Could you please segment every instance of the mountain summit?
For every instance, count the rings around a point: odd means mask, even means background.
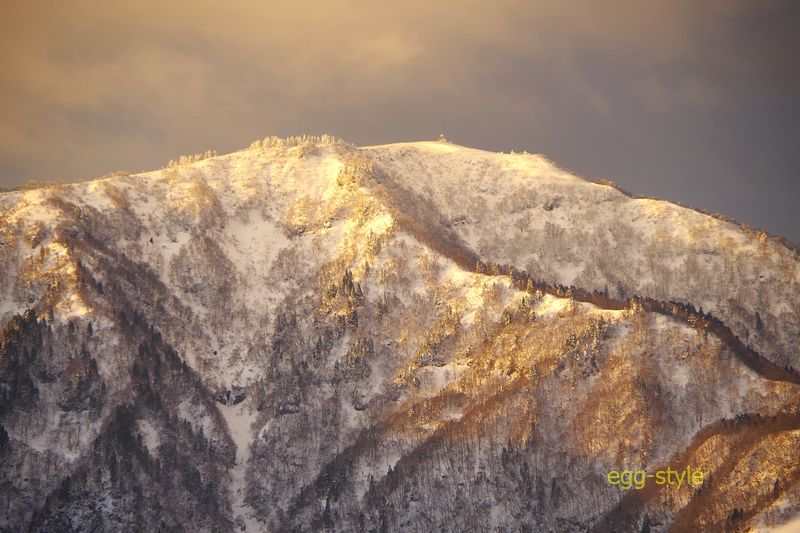
[[[0,531],[307,531],[739,531],[776,526],[800,515],[800,258],[796,249],[762,232],[664,201],[631,197],[608,182],[594,183],[568,173],[541,155],[492,153],[438,141],[359,147],[327,136],[256,141],[249,149],[222,156],[186,157],[159,171],[0,193]],[[703,484],[628,486],[612,483],[614,472],[682,472],[701,471]]]

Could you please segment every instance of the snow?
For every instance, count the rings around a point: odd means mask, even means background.
[[[615,289],[620,280],[628,293],[660,299],[691,302],[737,328],[736,334],[743,338],[753,310],[770,317],[772,338],[762,334],[750,340],[758,351],[782,364],[791,361],[795,336],[800,333],[792,314],[800,305],[800,292],[784,290],[800,280],[796,253],[777,242],[759,239],[757,231],[661,200],[629,197],[611,186],[591,182],[567,172],[541,155],[492,153],[442,142],[408,142],[361,148],[380,170],[378,181],[403,189],[425,201],[434,213],[430,225],[444,219],[467,246],[485,261],[514,265],[549,283],[572,284],[588,290]],[[743,307],[730,306],[729,301],[747,302]],[[404,207],[413,214],[414,204]]]
[[[183,418],[190,422],[194,431],[197,432],[202,428],[205,434],[209,435],[213,434],[214,426],[214,422],[208,414],[196,404],[196,400],[189,399],[185,399],[178,404],[178,414]]]
[[[257,417],[257,412],[253,411],[249,408],[249,402],[244,401],[234,405],[217,405],[225,420],[232,439],[237,449],[237,464],[243,464],[249,457],[249,445],[252,439],[252,426]]]
[[[499,305],[502,309],[507,306],[514,300],[522,296],[521,292],[513,288],[511,280],[508,276],[489,276],[475,273],[462,269],[450,260],[442,261],[443,267],[440,272],[439,279],[440,285],[452,287],[456,292],[454,296],[461,297],[453,300],[461,304],[458,310],[462,312],[461,321],[462,325],[468,326],[473,324],[476,315],[479,310],[485,310],[492,311],[487,306],[488,299],[495,290],[499,290]],[[425,293],[426,288],[417,280],[417,289],[421,295]]]
[[[162,236],[158,237],[154,236],[143,235],[142,239],[149,242],[151,237],[154,245],[160,248],[160,252],[163,258],[163,267],[161,275],[163,280],[169,279],[168,272],[168,266],[172,260],[177,254],[191,239],[191,235],[187,232],[179,232],[175,234],[174,238],[170,238],[166,236]]]
[[[569,304],[569,300],[566,298],[559,298],[546,293],[541,300],[536,306],[534,310],[537,315],[544,317],[552,316],[565,310]]]
[[[160,436],[157,429],[153,425],[151,422],[145,419],[141,419],[137,421],[139,431],[142,435],[144,443],[148,450],[152,454],[156,454],[159,446],[160,446]]]
[[[690,380],[690,369],[688,365],[678,365],[675,369],[672,375],[672,379],[674,383],[675,383],[683,389],[685,389]]]
[[[273,263],[282,250],[293,244],[274,221],[264,219],[259,211],[253,209],[247,220],[233,220],[226,225],[221,243],[227,257],[238,271],[241,282],[240,288],[248,308],[267,305],[266,310],[270,314],[278,300],[278,295],[271,291],[264,274],[268,273]]]
[[[73,292],[67,298],[62,300],[57,309],[60,311],[60,317],[65,320],[72,317],[84,317],[92,312],[85,302],[80,298],[78,294]]]
[[[0,319],[4,323],[10,319],[15,314],[21,314],[24,310],[24,306],[20,303],[11,298],[11,286],[9,283],[8,286],[4,288],[4,294],[0,298]]]
[[[230,490],[234,519],[241,519],[247,532],[254,532],[263,531],[266,526],[252,516],[252,510],[248,511],[250,507],[245,503],[246,493],[246,484],[245,475],[250,452],[249,446],[253,435],[253,426],[257,418],[257,412],[250,407],[250,402],[246,400],[236,405],[219,405],[218,407],[226,422],[231,437],[236,447],[236,462],[231,471],[232,480]]]
[[[381,213],[370,220],[363,229],[367,233],[382,234],[392,227],[394,220],[392,216],[388,213]]]
[[[130,177],[111,178],[74,186],[64,198],[105,211],[113,206],[105,187],[118,186],[143,224],[139,240],[120,244],[120,250],[145,250],[143,257],[130,257],[152,263],[154,273],[194,314],[187,332],[163,328],[167,339],[204,379],[228,386],[256,379],[263,366],[247,350],[269,337],[275,313],[283,305],[314,296],[314,285],[300,286],[300,276],[345,258],[371,303],[386,289],[372,275],[360,280],[368,235],[392,235],[375,262],[370,258],[374,273],[396,258],[405,272],[396,294],[407,309],[429,301],[432,289],[461,317],[461,324],[468,328],[482,312],[491,320],[525,294],[515,289],[507,276],[490,276],[467,271],[434,252],[407,233],[396,231],[394,213],[365,185],[354,191],[337,185],[337,178],[345,167],[344,157],[323,148],[315,155],[297,156],[298,150],[246,151]],[[798,304],[793,290],[777,297],[767,291],[800,277],[796,262],[781,262],[782,250],[769,244],[765,251],[736,226],[663,201],[629,198],[607,186],[589,183],[561,169],[541,155],[495,154],[442,142],[424,142],[368,147],[358,151],[388,172],[375,177],[391,181],[428,201],[436,219],[419,222],[450,225],[458,237],[484,260],[512,264],[544,280],[601,290],[606,282],[613,293],[617,279],[603,276],[630,275],[638,284],[630,292],[648,293],[643,287],[664,288],[647,261],[677,272],[688,258],[697,256],[698,278],[705,282],[723,264],[741,265],[740,279],[659,297],[691,300],[707,310],[730,301],[748,303],[729,291],[740,286],[752,287],[773,315],[785,314],[789,321]],[[171,278],[170,264],[178,254],[192,251],[202,230],[222,249],[232,287],[230,297],[238,314],[211,325],[209,317],[215,304],[186,296]],[[249,532],[264,530],[245,504],[245,481],[256,414],[248,401],[220,408],[236,448],[236,461],[230,472],[234,518],[240,517]],[[37,221],[53,227],[64,215],[46,201],[53,193],[44,189],[3,195],[4,221],[29,227]],[[450,362],[416,369],[423,395],[435,395],[457,380],[469,368]],[[537,315],[553,318],[573,304],[579,310],[619,322],[625,314],[546,295],[534,306]],[[49,254],[38,275],[52,274],[71,281],[75,273],[68,248],[45,239],[39,246]],[[721,416],[735,416],[747,394],[759,390],[754,375],[745,369],[729,383],[737,398],[721,397],[715,407]],[[60,318],[92,315],[95,324],[110,324],[73,290],[66,290],[56,308]],[[674,358],[660,365],[678,395],[695,385],[692,362]],[[179,406],[179,414],[210,435],[216,424],[204,411],[185,399]],[[361,428],[368,415],[342,400],[343,431]],[[22,309],[12,298],[12,282],[0,287],[0,317]],[[137,425],[151,453],[161,443],[156,428],[145,419]],[[393,374],[377,367],[364,392],[379,393]],[[295,216],[311,229],[306,234],[289,237],[283,224]],[[422,278],[415,260],[422,255],[433,261],[438,277]],[[671,321],[657,316],[654,330],[663,335],[679,328]],[[336,346],[329,363],[343,356],[351,339],[349,332]],[[28,443],[40,452],[53,448],[43,433]],[[369,218],[357,220],[354,197],[368,207]],[[211,229],[197,230],[196,222],[211,212],[214,217]],[[407,205],[392,205],[407,215],[428,216]],[[618,340],[633,331],[627,323],[613,329]],[[215,350],[220,355],[200,366],[201,356]],[[20,243],[19,261],[35,251]],[[105,376],[113,365],[104,357],[99,366]],[[683,328],[688,346],[696,335],[691,328]],[[758,269],[764,280],[747,279],[748,272]],[[458,419],[462,413],[456,408],[443,419]],[[403,358],[401,342],[391,347]],[[344,252],[352,242],[354,259]],[[388,463],[395,464],[401,455],[392,454]],[[71,449],[64,457],[78,457]],[[269,421],[257,434],[268,431]]]
[[[420,380],[420,387],[423,394],[427,396],[432,396],[438,393],[452,383],[455,383],[469,368],[465,365],[460,365],[453,363],[449,363],[442,366],[428,366],[418,369],[416,375]]]
[[[15,440],[24,444],[37,453],[45,455],[50,454],[61,457],[65,462],[70,463],[77,461],[81,456],[82,451],[87,447],[93,438],[94,432],[101,423],[91,423],[92,427],[71,436],[64,435],[63,428],[79,426],[82,422],[79,415],[75,413],[68,413],[56,411],[53,416],[45,418],[45,426],[39,431],[33,435],[24,435],[17,433],[11,426],[7,429],[10,440]]]
[[[363,423],[365,416],[355,409],[351,402],[344,398],[340,400],[341,413],[343,415],[341,419],[343,423],[339,430],[346,432],[359,429],[363,427]]]
[[[800,532],[800,516],[799,516],[779,526],[773,527],[760,526],[752,530],[755,533],[796,533]]]
[[[109,196],[105,194],[105,188],[107,183],[109,183],[110,178],[106,179],[94,180],[87,183],[80,187],[76,187],[76,195],[79,199],[79,202],[83,205],[92,207],[100,211],[115,207]]]
[[[795,533],[800,532],[800,517],[794,519],[787,523],[772,529],[770,533]]]

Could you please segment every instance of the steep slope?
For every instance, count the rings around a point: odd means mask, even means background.
[[[513,265],[547,282],[609,292],[622,298],[633,295],[691,303],[725,321],[739,337],[778,364],[800,367],[800,271],[797,252],[759,231],[660,200],[632,198],[608,185],[589,182],[565,172],[542,156],[529,154],[500,155],[443,143],[404,143],[369,148],[364,151],[375,161],[381,181],[389,188],[406,191],[408,198],[424,200],[441,224],[455,233],[485,261]]]
[[[0,353],[0,452],[3,456],[0,526],[9,530],[163,529],[256,530],[639,530],[646,521],[656,532],[676,525],[711,531],[780,523],[800,509],[799,377],[796,371],[798,256],[775,241],[749,236],[739,227],[668,203],[628,198],[612,188],[570,176],[539,156],[491,154],[443,143],[416,143],[359,149],[327,137],[264,141],[236,154],[182,162],[156,172],[0,195],[0,284],[3,328]],[[605,480],[609,470],[689,465],[714,480],[704,487],[623,492]]]

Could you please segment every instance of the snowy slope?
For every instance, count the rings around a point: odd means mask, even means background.
[[[611,467],[658,467],[685,453],[726,483],[749,487],[741,493],[710,491],[704,502],[721,511],[707,518],[717,525],[730,504],[750,510],[755,524],[765,522],[770,502],[757,498],[778,478],[786,501],[798,501],[791,454],[800,437],[790,407],[798,401],[799,380],[782,366],[798,366],[800,262],[792,250],[755,232],[667,202],[631,198],[614,189],[568,174],[540,155],[490,153],[437,141],[360,148],[326,137],[264,141],[231,155],[185,160],[162,170],[0,195],[0,348],[0,392],[11,391],[0,418],[11,439],[9,464],[24,464],[35,476],[0,470],[15,496],[6,509],[32,509],[24,518],[1,518],[0,525],[60,524],[67,505],[75,529],[87,528],[91,515],[111,529],[131,527],[142,500],[153,503],[172,493],[194,497],[159,510],[158,522],[207,530],[359,529],[363,522],[392,529],[585,530],[612,519],[641,525],[642,513],[621,517],[615,511],[625,497],[602,480]],[[754,363],[695,315],[661,314],[624,302],[633,295],[684,302],[714,313],[739,339],[776,364]],[[654,495],[646,507],[654,521],[696,523],[690,493],[675,499]],[[528,280],[609,293],[594,303],[576,301],[565,291],[542,292]],[[131,457],[134,486],[119,485],[119,457]],[[81,491],[110,499],[99,515],[77,496]],[[716,458],[747,445],[730,472]],[[192,506],[202,506],[208,514],[190,519]],[[60,489],[67,474],[76,489]],[[569,492],[552,489],[558,477]],[[47,414],[33,423],[28,412]],[[445,511],[459,505],[458,518]]]
[[[363,149],[382,171],[380,181],[411,191],[419,198],[431,203],[447,228],[451,229],[485,261],[513,265],[545,281],[595,290],[607,289],[613,294],[650,296],[657,299],[688,302],[724,320],[742,339],[778,363],[800,366],[800,261],[796,252],[761,233],[666,201],[631,198],[609,186],[589,182],[564,171],[539,154],[496,154],[439,142],[421,142],[371,147]]]

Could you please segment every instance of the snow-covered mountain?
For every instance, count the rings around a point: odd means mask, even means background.
[[[797,250],[761,232],[667,202],[630,197],[612,186],[575,177],[538,154],[493,154],[438,141],[357,148],[327,137],[266,140],[232,155],[185,158],[159,171],[0,194],[0,484],[0,530],[73,531],[100,530],[583,531],[719,531],[773,527],[800,513],[800,353],[800,261]],[[607,481],[609,471],[688,466],[707,475],[703,487],[655,487],[624,492]]]

